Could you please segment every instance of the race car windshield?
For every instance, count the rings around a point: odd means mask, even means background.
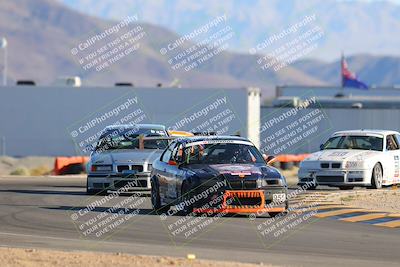
[[[214,143],[212,144],[202,144],[191,146],[185,148],[185,164],[223,164],[234,163],[238,164],[261,163],[265,163],[264,159],[258,150],[253,146],[241,144],[233,143]]]
[[[108,131],[100,137],[96,150],[97,151],[115,150],[122,149],[139,149],[139,136],[150,137],[166,137],[167,133],[163,130],[153,129],[140,129],[134,128],[132,129],[120,130],[120,129]],[[165,149],[168,145],[168,141],[160,139],[161,140],[144,140],[144,149]]]
[[[330,138],[323,146],[323,149],[351,149],[368,150],[383,151],[383,138],[378,137],[374,136],[353,136],[349,135],[347,136],[338,136]]]

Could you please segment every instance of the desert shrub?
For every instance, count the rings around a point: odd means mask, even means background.
[[[30,170],[30,175],[33,176],[41,176],[50,174],[52,170],[45,166],[40,166],[35,168],[34,168]]]
[[[10,171],[10,175],[15,175],[26,176],[30,175],[29,170],[24,167],[20,167],[16,169],[11,172]]]

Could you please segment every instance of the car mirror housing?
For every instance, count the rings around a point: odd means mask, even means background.
[[[266,163],[269,164],[273,163],[275,161],[276,157],[271,155],[267,156],[268,155],[264,154],[262,155]]]

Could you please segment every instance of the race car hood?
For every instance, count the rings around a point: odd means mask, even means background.
[[[106,151],[101,153],[93,154],[91,157],[91,164],[110,164],[133,163],[152,163],[156,159],[160,157],[162,150],[114,150],[112,151]]]
[[[377,151],[363,150],[336,149],[334,150],[325,150],[317,152],[312,154],[306,159],[303,161],[335,161],[339,162],[344,161],[359,161],[379,154],[381,152]]]
[[[272,178],[281,178],[281,174],[274,168],[260,164],[255,165],[251,164],[221,164],[199,165],[189,165],[188,168],[199,177],[204,178],[210,178],[220,176],[222,175],[225,179],[229,180],[233,180],[241,178],[244,179]]]

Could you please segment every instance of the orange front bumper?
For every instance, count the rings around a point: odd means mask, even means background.
[[[266,207],[265,195],[263,190],[228,190],[224,192],[222,207],[220,208],[195,208],[193,211],[196,213],[258,213],[263,212],[261,213],[274,212],[284,212],[286,207]],[[259,205],[229,205],[229,200],[235,198],[236,198],[240,201],[241,198],[258,198],[261,200]]]

